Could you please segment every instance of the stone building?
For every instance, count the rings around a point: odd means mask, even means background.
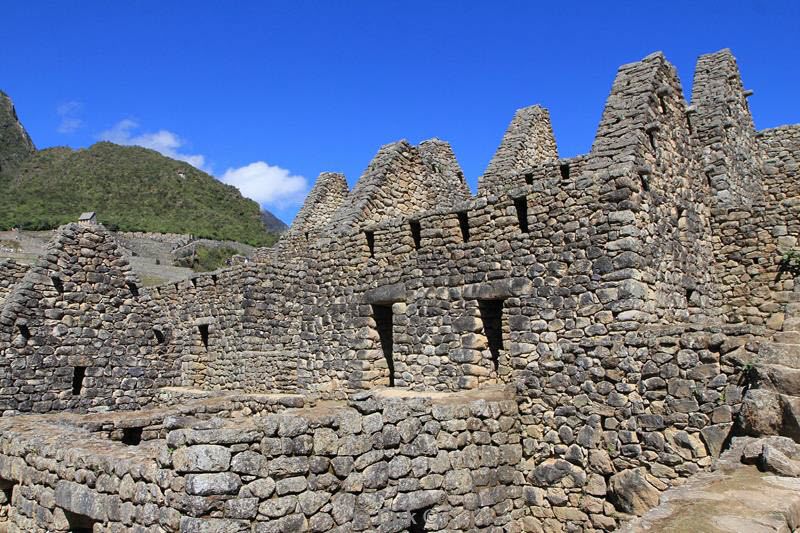
[[[254,261],[165,286],[143,288],[102,225],[62,226],[39,262],[22,275],[16,265],[1,266],[15,277],[0,286],[0,517],[10,531],[275,532],[304,531],[608,531],[657,504],[660,493],[707,469],[738,434],[800,436],[792,378],[800,367],[800,310],[793,253],[800,230],[798,183],[800,125],[755,132],[735,59],[727,49],[699,59],[689,105],[674,69],[659,52],[618,69],[590,154],[560,159],[547,111],[537,106],[518,111],[472,197],[449,144],[435,139],[414,146],[402,141],[383,146],[351,191],[342,174],[322,173],[291,228],[274,248],[259,250]]]

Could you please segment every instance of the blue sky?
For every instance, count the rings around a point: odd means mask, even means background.
[[[750,103],[758,129],[800,122],[800,2],[735,1],[717,2],[516,2],[358,1],[222,2],[186,1],[42,2],[14,0],[3,4],[3,49],[0,55],[0,87],[14,99],[19,116],[39,148],[60,145],[85,148],[101,138],[146,145],[185,159],[219,177],[241,185],[242,190],[289,223],[320,171],[344,171],[352,187],[380,145],[403,138],[415,143],[435,136],[450,142],[473,189],[517,108],[538,103],[548,107],[562,157],[588,152],[617,67],[661,49],[678,70],[688,94],[697,55],[728,47],[736,54],[746,86],[756,91]]]

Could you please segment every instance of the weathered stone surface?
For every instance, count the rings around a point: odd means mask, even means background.
[[[620,511],[631,514],[642,515],[651,508],[658,504],[660,492],[648,480],[645,468],[638,468],[623,471],[612,476],[609,480],[609,495],[612,502]]]

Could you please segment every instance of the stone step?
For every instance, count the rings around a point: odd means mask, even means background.
[[[685,484],[668,490],[661,495],[660,504],[641,516],[621,525],[617,531],[621,533],[686,533],[693,532],[738,533],[781,533],[793,531],[800,520],[800,479],[780,476],[760,472],[755,465],[728,464],[718,470],[693,476]]]
[[[781,332],[776,332],[773,336],[773,338],[776,343],[791,344],[800,344],[800,332],[796,331],[783,331]]]
[[[795,344],[775,343],[765,342],[760,345],[757,359],[758,364],[765,364],[780,365],[786,367],[800,369],[800,344]]]

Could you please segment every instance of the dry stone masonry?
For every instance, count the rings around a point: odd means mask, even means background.
[[[749,461],[774,476],[800,475],[792,439],[800,439],[800,290],[797,285],[799,125],[755,132],[735,59],[727,50],[700,57],[689,105],[674,69],[659,52],[618,69],[590,154],[559,160],[548,112],[537,105],[518,111],[472,197],[449,144],[435,139],[412,146],[404,140],[383,146],[351,191],[343,174],[322,173],[288,233],[273,248],[259,250],[249,262],[176,283],[143,289],[107,230],[98,224],[62,226],[35,267],[0,263],[0,526],[10,531],[176,532],[195,533],[470,531],[513,532],[610,531],[648,512],[666,491],[710,485],[697,476],[731,462]]]

